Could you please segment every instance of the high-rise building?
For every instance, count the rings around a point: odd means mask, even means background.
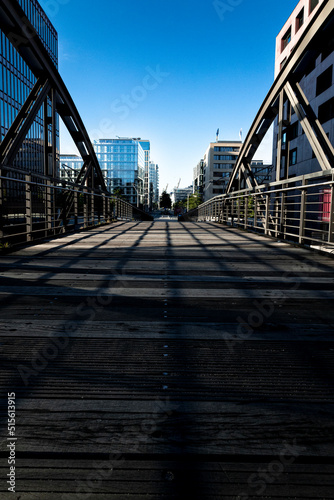
[[[158,205],[159,203],[159,166],[156,164],[152,162],[149,163],[148,187],[149,197],[149,201],[148,206],[150,210],[155,206],[153,205]]]
[[[296,176],[309,174],[321,170],[319,163],[288,99],[284,102],[282,148],[282,157],[281,164],[277,166],[277,152],[279,128],[278,117],[274,123],[273,152],[273,181],[279,172],[279,179],[286,179]],[[331,143],[334,141],[334,93],[333,76],[334,54],[332,46],[325,45],[321,54],[308,54],[309,64],[305,65],[304,73],[299,82],[301,88],[318,118]],[[319,8],[324,0],[301,0],[298,4],[284,25],[276,40],[276,52],[275,71],[277,75],[284,65],[293,48]]]
[[[311,21],[313,17],[324,0],[300,0],[294,10],[278,35],[276,39],[275,75],[275,78],[277,76],[284,65],[292,50],[301,37],[310,21]]]
[[[263,184],[272,180],[272,174],[273,166],[268,164],[264,164],[263,160],[255,160],[251,162],[251,168],[253,173],[256,180],[259,185]]]
[[[202,158],[199,163],[197,165],[193,170],[193,190],[194,194],[198,194],[202,195],[203,194],[204,184],[204,161]]]
[[[81,157],[77,155],[71,154],[67,155],[60,155],[60,179],[66,181],[75,182],[80,172],[83,165],[83,161]]]
[[[0,141],[2,141],[33,87],[36,82],[36,78],[16,50],[9,39],[0,31]],[[45,149],[50,144],[45,144],[48,135],[44,130],[44,104],[35,119],[24,142],[13,163],[18,168],[49,175],[55,175],[59,173],[53,171],[52,161],[46,161]],[[37,31],[39,37],[55,65],[57,68],[58,62],[58,37],[55,29],[37,0],[18,0],[27,17]],[[59,128],[57,119],[56,135],[57,141],[56,149],[58,160],[59,148]],[[51,116],[51,105],[49,102],[48,107],[49,116]]]
[[[150,154],[150,142],[149,140],[145,140],[139,139],[139,141],[141,145],[145,155],[145,167],[144,180],[143,195],[144,199],[143,204],[144,202],[144,208],[146,209],[148,208],[150,204],[149,185],[149,176]]]
[[[196,183],[196,188],[200,194],[203,194],[203,201],[207,201],[213,197],[224,193],[242,145],[242,141],[218,141],[216,142],[210,143],[203,158],[194,172],[194,186]],[[202,186],[200,183],[202,180]]]
[[[143,204],[143,195],[145,164],[145,156],[144,151],[138,139],[122,138],[117,139],[102,139],[93,141],[93,146],[99,162],[106,184],[108,190],[123,196],[130,203],[134,205]],[[78,175],[83,164],[81,158],[75,155],[61,155],[61,178],[69,180],[73,180],[73,174],[75,170]]]

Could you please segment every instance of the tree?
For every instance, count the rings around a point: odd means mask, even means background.
[[[188,201],[188,197],[174,204],[175,209],[180,208],[186,210],[189,204],[189,210],[192,210],[198,207],[202,202],[202,195],[197,193],[189,195],[189,199]]]
[[[114,195],[119,198],[121,199],[125,199],[124,192],[124,188],[120,187],[117,187],[113,189],[113,195]]]
[[[171,199],[169,194],[165,191],[163,191],[161,196],[160,199],[160,207],[167,209],[170,209],[172,204],[171,203]]]
[[[189,210],[191,210],[197,208],[202,202],[202,195],[196,193],[189,196]]]

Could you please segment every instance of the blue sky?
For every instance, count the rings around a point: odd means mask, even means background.
[[[172,189],[181,177],[181,187],[192,183],[192,171],[203,155],[210,141],[215,141],[216,130],[220,127],[220,139],[239,140],[239,132],[242,127],[244,138],[273,81],[276,36],[296,5],[298,0],[167,0],[118,0],[39,0],[59,33],[59,68],[92,138],[139,137],[151,140],[152,159],[160,165],[160,187]],[[61,153],[76,153],[76,149],[62,126],[61,131]],[[258,160],[272,161],[268,142],[257,155]]]

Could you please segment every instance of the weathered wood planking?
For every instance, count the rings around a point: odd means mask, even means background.
[[[281,498],[334,498],[333,470],[334,432],[333,370],[334,366],[334,261],[329,257],[265,238],[212,224],[159,222],[152,223],[120,223],[66,236],[0,258],[0,338],[1,436],[5,436],[6,394],[14,388],[17,393],[18,490],[23,500],[77,500],[79,492],[94,500],[184,498],[184,487],[192,499]],[[63,338],[70,323],[72,327],[66,348],[60,348],[51,360],[24,381],[17,367],[32,367],[40,353],[51,352],[50,343]],[[295,455],[274,480],[267,481],[261,495],[254,482],[254,475],[276,464],[288,444]],[[92,479],[98,459],[103,461],[102,469],[111,464],[104,458],[111,453],[120,454],[110,478]],[[1,457],[6,457],[5,439],[0,440]],[[0,483],[1,498],[7,499],[5,484]],[[91,480],[88,492],[77,488],[87,483],[88,476]]]

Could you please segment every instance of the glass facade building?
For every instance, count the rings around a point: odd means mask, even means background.
[[[36,79],[11,42],[0,29],[0,141],[2,141],[29,94],[35,83]],[[51,124],[48,135],[48,144],[45,144],[44,119],[44,104],[35,119],[23,144],[12,166],[31,172],[54,174],[51,166],[45,164],[44,148],[51,144]],[[56,31],[37,0],[17,0],[29,20],[35,28],[38,35],[56,67],[58,63],[58,36]],[[59,155],[59,127],[57,118],[56,136],[57,140],[56,149]],[[48,115],[51,116],[51,103],[48,102]]]
[[[141,205],[143,202],[143,193],[145,173],[145,153],[141,145],[137,139],[105,139],[95,140],[93,144],[106,184],[108,190],[123,196],[129,202],[136,206],[138,200]],[[82,159],[75,155],[61,155],[61,177],[65,180],[74,180],[74,171],[78,174],[83,164]]]
[[[159,204],[159,166],[156,164],[150,161],[149,166],[149,173],[148,177],[149,193],[149,207],[151,210],[154,206]]]
[[[144,187],[144,205],[145,209],[149,207],[150,203],[150,197],[149,180],[149,176],[150,154],[150,141],[146,140],[142,140],[140,139],[139,141],[144,151],[145,157],[145,166]]]

